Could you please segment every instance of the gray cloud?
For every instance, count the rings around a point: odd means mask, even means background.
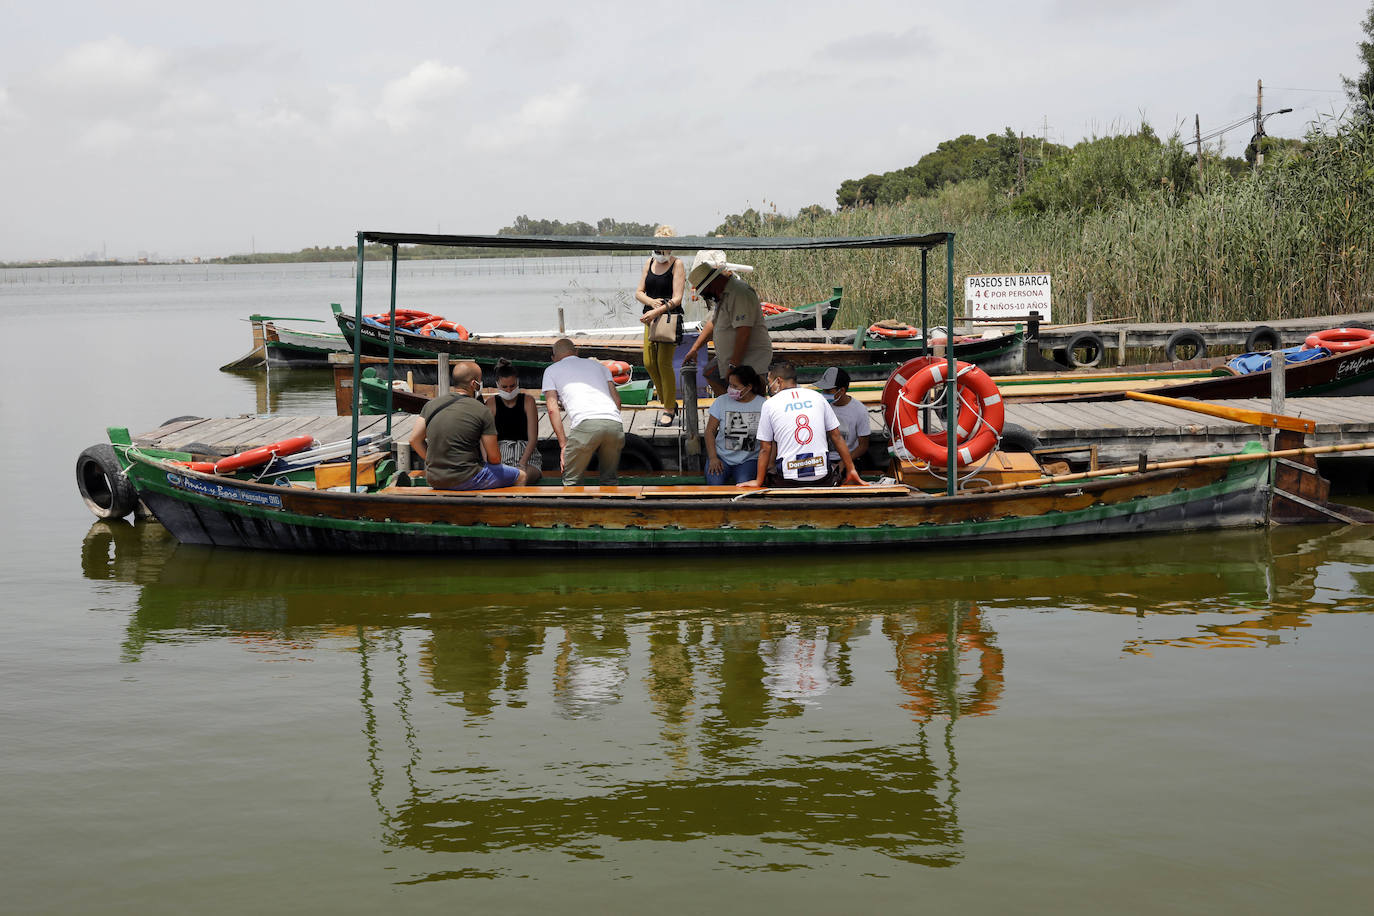
[[[927,55],[934,50],[934,44],[921,27],[913,26],[901,32],[870,32],[843,38],[825,45],[820,52],[821,57],[848,62],[868,62],[900,60]]]

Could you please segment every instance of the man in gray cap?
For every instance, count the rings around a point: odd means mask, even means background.
[[[849,450],[852,459],[857,467],[860,458],[868,451],[872,425],[867,406],[849,394],[848,390],[851,380],[847,371],[839,367],[830,367],[825,370],[816,383],[816,387],[830,404],[840,425],[839,429]],[[828,458],[832,464],[839,461],[839,453],[831,448]]]
[[[706,380],[716,395],[724,394],[731,368],[747,365],[764,378],[772,359],[772,347],[759,298],[754,289],[727,268],[723,251],[702,251],[697,254],[688,281],[713,311],[696,340],[684,356],[683,362],[691,361],[699,350],[714,338],[716,359],[705,369]]]

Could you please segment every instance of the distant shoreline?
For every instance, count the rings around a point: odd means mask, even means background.
[[[51,260],[12,262],[0,262],[0,269],[39,268],[186,266],[347,262],[356,261],[356,251],[352,248],[339,249],[317,248],[290,253],[271,253],[241,254],[210,258],[189,258],[165,260]],[[567,257],[577,255],[566,250],[523,250],[518,255],[497,253],[506,249],[468,248],[441,248],[433,246],[412,246],[398,249],[398,260],[439,260],[493,258]],[[390,246],[370,246],[365,247],[365,261],[390,261]],[[609,251],[595,254],[610,256],[639,256],[639,252]]]

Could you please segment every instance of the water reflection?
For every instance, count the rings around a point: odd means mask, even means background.
[[[425,879],[502,872],[483,855],[546,850],[597,857],[612,843],[737,837],[731,869],[805,867],[806,857],[839,847],[932,866],[953,864],[962,856],[956,730],[960,719],[994,715],[1014,684],[996,622],[1032,612],[1131,614],[1150,628],[1123,633],[1123,650],[1140,656],[1170,648],[1282,645],[1291,633],[1315,626],[1325,612],[1370,611],[1374,548],[1359,529],[1303,528],[988,552],[812,557],[797,567],[704,557],[665,566],[653,560],[394,558],[378,561],[177,547],[156,524],[98,523],[81,546],[81,568],[90,581],[135,588],[123,656],[136,663],[152,645],[211,639],[240,639],[255,651],[355,653],[368,784],[388,845],[465,856],[467,865]]]

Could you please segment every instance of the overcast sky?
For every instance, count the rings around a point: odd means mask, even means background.
[[[1174,2],[1170,0],[995,0],[938,5],[889,0],[698,3],[487,2],[150,2],[6,2],[0,39],[0,174],[3,185],[0,261],[146,252],[178,258],[352,243],[356,229],[489,233],[523,213],[538,218],[670,222],[683,234],[710,231],[727,213],[774,206],[788,214],[815,202],[832,208],[839,181],[912,164],[944,138],[1011,129],[1068,143],[1150,121],[1162,136],[1177,128],[1191,136],[1196,112],[1205,132],[1253,113],[1257,78],[1265,80],[1265,110],[1296,109],[1267,121],[1270,135],[1300,136],[1311,119],[1343,109],[1340,76],[1354,74],[1368,0]],[[1244,126],[1225,136],[1228,152],[1240,155],[1250,134]]]

